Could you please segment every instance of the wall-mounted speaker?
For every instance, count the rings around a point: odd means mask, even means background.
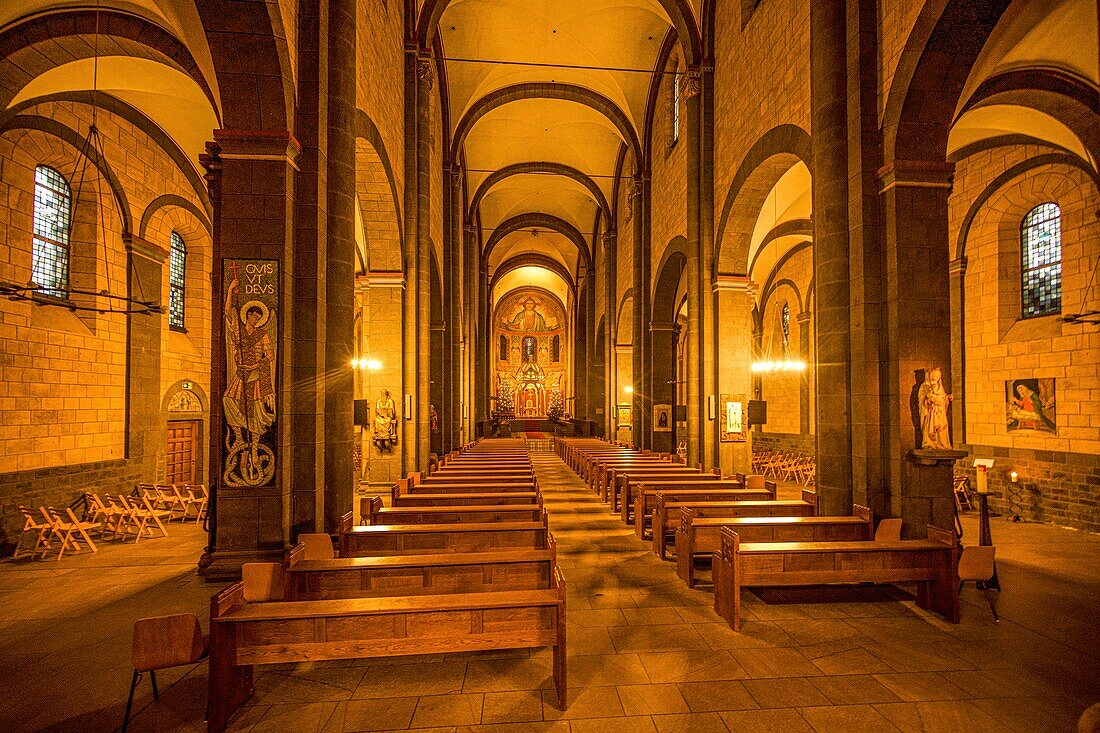
[[[750,400],[748,403],[748,414],[747,418],[749,426],[756,425],[765,425],[767,422],[767,406],[766,401],[760,400]]]
[[[370,400],[354,400],[354,425],[364,427],[369,426],[370,420]]]

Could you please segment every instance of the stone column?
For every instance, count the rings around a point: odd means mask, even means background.
[[[887,419],[886,444],[886,470],[893,515],[902,517],[906,537],[923,537],[928,523],[947,529],[953,527],[952,462],[923,465],[911,453],[922,441],[915,399],[926,368],[941,367],[945,390],[952,392],[948,208],[954,164],[939,162],[894,160],[881,171],[883,211],[886,224],[886,325],[890,349],[886,362],[888,382],[884,386]]]
[[[328,30],[327,230],[325,294],[326,333],[325,346],[325,423],[324,526],[326,532],[338,532],[341,515],[352,509],[354,489],[353,483],[354,385],[350,362],[354,353],[355,205],[355,142],[354,135],[356,43],[356,0],[328,0],[329,19]]]
[[[954,379],[952,385],[954,399],[950,410],[953,445],[964,445],[967,440],[966,432],[965,371],[966,356],[965,349],[966,330],[965,325],[965,275],[967,267],[967,257],[960,257],[950,262],[951,325],[951,373]]]
[[[161,412],[161,342],[164,318],[155,315],[145,316],[131,316],[127,318],[127,364],[126,457],[136,464],[136,473],[142,477],[162,476],[162,458],[165,448],[165,419]],[[127,257],[127,293],[129,297],[156,303],[166,303],[162,293],[162,272],[168,253],[162,247],[131,234],[123,234]]]
[[[667,322],[653,321],[650,326],[653,344],[649,373],[653,404],[667,404],[673,407],[676,403],[676,352],[678,332],[678,326],[675,321]],[[674,418],[670,413],[669,420],[669,431],[658,431],[655,423],[653,427],[652,449],[664,452],[675,451],[674,434]]]
[[[616,403],[615,354],[617,327],[617,230],[613,228],[604,233],[604,249],[606,253],[606,265],[607,277],[605,299],[605,371],[604,379],[605,391],[603,424],[605,429],[605,437],[609,438],[614,435],[613,417],[614,407]]]
[[[450,235],[444,249],[446,287],[444,293],[446,307],[445,314],[445,336],[448,349],[448,381],[443,419],[445,433],[444,440],[444,452],[459,448],[461,441],[462,369],[461,355],[461,301],[465,269],[462,222],[462,169],[453,165],[448,181],[450,185],[450,197],[446,230]]]
[[[814,166],[812,183],[814,242],[814,277],[816,285],[816,350],[817,488],[820,513],[831,515],[848,515],[852,507],[849,319],[851,313],[849,293],[847,98],[845,16],[845,2],[811,2],[810,14],[811,106],[811,138]]]
[[[649,311],[646,307],[650,285],[646,266],[651,256],[646,236],[645,213],[648,201],[644,176],[638,174],[633,180],[634,214],[633,218],[634,228],[632,274],[633,297],[632,304],[632,366],[631,370],[632,380],[632,443],[639,448],[649,445],[643,418],[645,409],[645,383],[646,369],[645,333],[648,329]]]
[[[804,311],[796,315],[799,337],[799,360],[806,364],[806,370],[801,373],[799,387],[799,398],[800,433],[804,436],[810,434],[811,419],[809,389],[810,381],[813,377],[814,365],[810,363],[810,327],[813,315],[811,311]]]
[[[480,325],[478,320],[479,306],[479,247],[476,228],[467,221],[463,229],[463,244],[465,255],[465,283],[463,300],[465,311],[465,374],[467,382],[465,412],[466,442],[471,441],[475,436],[475,424],[478,418],[478,405],[484,401],[479,371],[481,361],[478,352]]]
[[[475,367],[480,387],[475,413],[478,421],[484,421],[490,417],[490,397],[495,394],[495,386],[491,381],[490,369],[493,362],[490,353],[490,314],[488,264],[478,251],[478,281],[476,294],[477,308],[477,346],[475,354]],[[480,251],[480,243],[476,246]]]
[[[722,367],[719,373],[718,394],[716,398],[716,422],[722,420],[722,395],[742,396],[745,404],[753,395],[752,373],[751,368],[754,335],[752,311],[755,301],[755,285],[746,276],[720,275],[716,280],[713,291],[716,297],[718,306],[718,320],[722,325],[718,335],[717,351],[720,357]],[[719,465],[725,473],[731,471],[749,473],[751,468],[751,435],[746,422],[745,441],[720,442]]]
[[[293,416],[289,412],[295,385],[293,368],[295,308],[295,290],[292,223],[293,217],[295,161],[300,151],[297,141],[286,131],[217,130],[202,159],[214,210],[213,223],[210,425],[210,545],[200,562],[200,570],[209,579],[225,579],[239,576],[242,563],[257,561],[279,561],[290,538],[290,492],[294,477],[293,457],[297,441],[311,438],[296,434]],[[228,383],[224,303],[228,284],[222,276],[226,259],[271,259],[278,268],[278,301],[284,308],[275,312],[275,324],[268,333],[277,360],[274,390],[276,420],[265,435],[272,442],[273,477],[255,487],[229,485],[225,478],[226,428],[224,422],[223,398]]]

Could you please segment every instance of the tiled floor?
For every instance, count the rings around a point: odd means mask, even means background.
[[[743,632],[735,635],[713,613],[706,583],[690,591],[676,577],[671,563],[662,563],[554,457],[538,455],[535,459],[569,591],[569,710],[553,707],[548,650],[317,664],[269,670],[257,675],[256,694],[232,725],[233,731],[342,731],[419,729],[593,733],[599,731],[733,731],[1071,731],[1081,710],[1100,699],[1100,602],[1099,536],[1039,525],[992,524],[1002,584],[1002,623],[994,625],[980,593],[971,587],[963,591],[963,622],[956,627],[883,593],[830,591],[825,597],[768,592],[767,603],[749,594]],[[54,562],[0,564],[0,666],[6,694],[0,700],[0,730],[110,730],[119,724],[129,681],[129,629],[133,618],[191,608],[204,619],[212,586],[202,584],[193,573],[202,538],[195,530],[172,528],[174,537]],[[207,669],[203,666],[162,676],[162,699],[154,704],[145,685],[132,731],[201,731]],[[967,542],[977,537],[976,521],[966,518]]]

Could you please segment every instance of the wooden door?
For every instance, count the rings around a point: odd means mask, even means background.
[[[166,461],[166,482],[177,484],[196,483],[197,471],[199,427],[199,421],[168,421]]]

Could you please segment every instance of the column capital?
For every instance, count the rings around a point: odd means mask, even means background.
[[[800,324],[807,324],[811,322],[813,315],[812,311],[807,310],[796,314],[796,322]]]
[[[301,152],[301,145],[289,131],[218,129],[214,131],[214,143],[206,146],[209,155],[225,160],[283,161],[296,168],[296,160]]]
[[[169,254],[167,250],[155,243],[131,233],[123,233],[122,237],[125,247],[126,252],[131,255],[141,257],[148,261],[161,266],[167,259]]]
[[[876,172],[881,186],[880,193],[884,193],[892,189],[901,187],[916,188],[951,189],[955,170],[955,163],[933,161],[895,160],[888,163]]]
[[[742,292],[748,295],[755,296],[757,285],[746,275],[737,275],[718,273],[713,280],[713,292],[725,291]]]
[[[427,52],[422,51],[417,53],[416,62],[416,73],[418,81],[425,83],[430,90],[434,86],[434,67],[431,55]]]
[[[684,99],[690,99],[699,95],[702,90],[703,69],[698,66],[690,66],[680,79],[680,92]]]
[[[960,276],[965,274],[968,264],[968,259],[964,256],[953,260],[949,264],[949,273],[953,276]]]
[[[659,321],[650,321],[650,332],[675,332],[679,331],[680,325],[674,321],[667,322]]]
[[[373,271],[356,277],[356,290],[371,288],[406,288],[406,280],[403,273],[398,271]]]
[[[473,223],[467,222],[463,224],[463,231],[465,235],[475,239],[477,234],[478,228]]]

